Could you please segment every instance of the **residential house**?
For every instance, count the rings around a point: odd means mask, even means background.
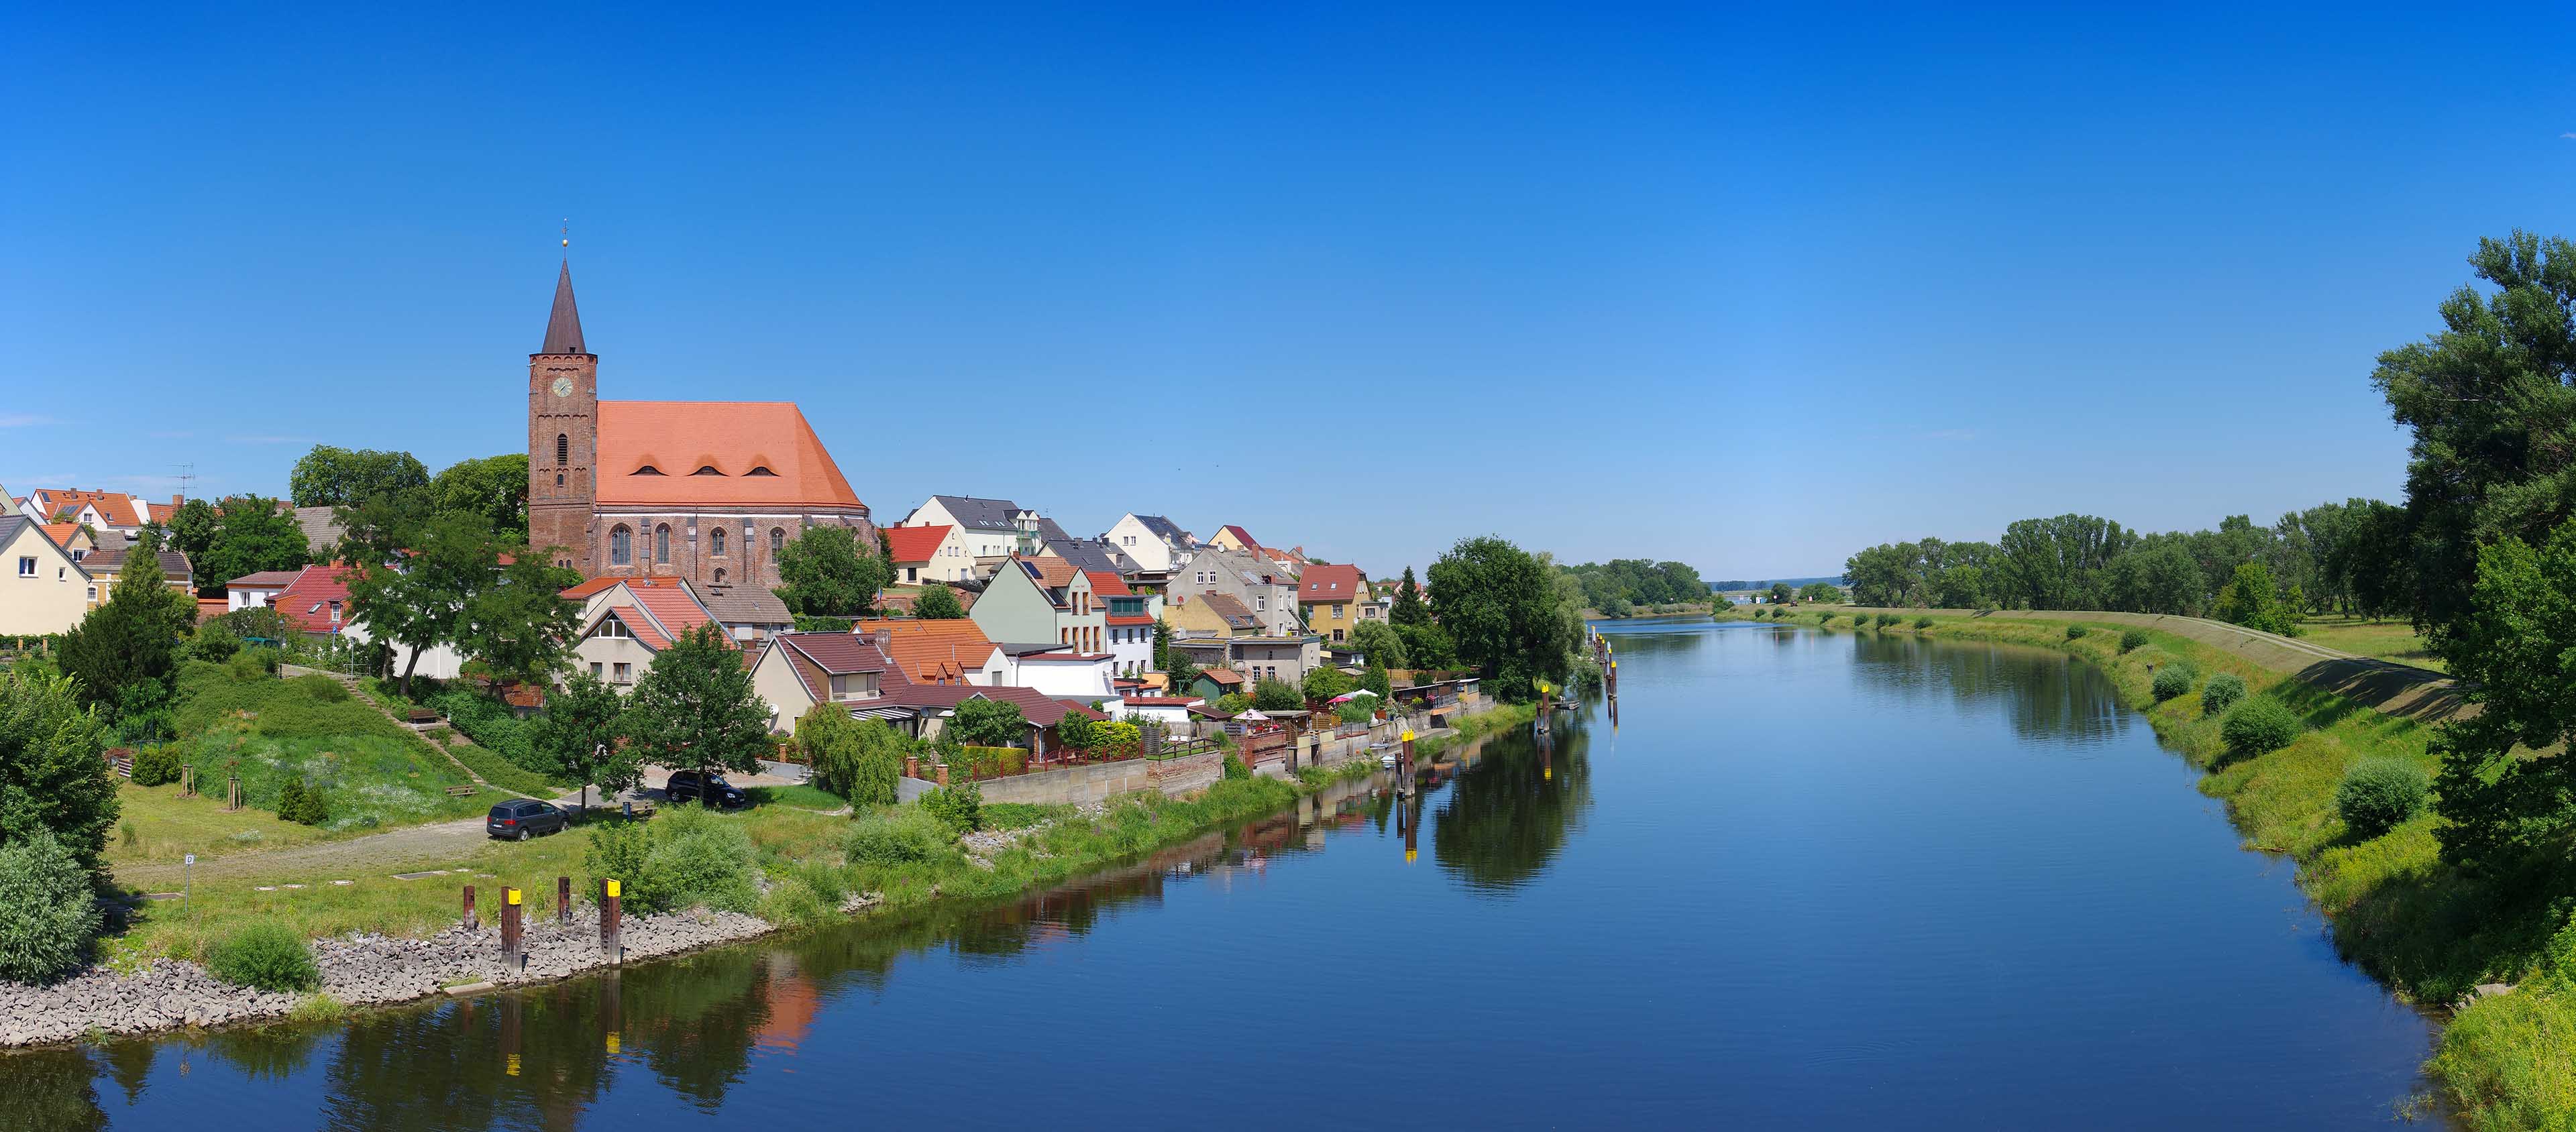
[[[885,532],[896,584],[909,585],[927,582],[955,582],[973,580],[979,576],[973,546],[964,528],[949,523],[929,526],[887,528]]]
[[[329,506],[291,507],[296,524],[307,540],[309,553],[317,559],[326,561],[335,557],[343,532],[335,517],[336,508]]]
[[[1300,577],[1299,602],[1309,631],[1331,642],[1344,642],[1361,622],[1371,620],[1383,621],[1387,607],[1377,601],[1370,592],[1366,575],[1354,565],[1318,565],[1309,566]]]
[[[168,504],[153,504],[133,495],[100,491],[37,489],[29,494],[19,508],[20,513],[39,522],[67,522],[77,525],[86,525],[98,532],[113,532],[129,536],[139,533],[145,525],[153,522],[168,523],[183,500],[174,495]]]
[[[1116,696],[1114,657],[1107,653],[1091,653],[1062,648],[1043,652],[1022,652],[1012,655],[1013,650],[1003,649],[1011,665],[1003,685],[1031,688],[1050,696],[1071,698],[1087,703]]]
[[[1173,734],[1186,735],[1192,732],[1190,708],[1205,706],[1207,699],[1195,696],[1163,696],[1131,694],[1124,697],[1117,709],[1119,719],[1134,722],[1152,721],[1165,724]]]
[[[128,544],[93,551],[80,560],[92,579],[85,589],[85,602],[92,608],[105,603],[111,596],[114,583],[126,564],[132,549]],[[165,585],[193,596],[196,587],[192,568],[185,555],[175,550],[157,551],[157,558],[165,577]]]
[[[1198,546],[1197,540],[1166,517],[1158,515],[1141,515],[1130,511],[1101,536],[1101,540],[1115,546],[1136,564],[1139,571],[1167,576],[1178,562]]]
[[[870,636],[847,633],[785,633],[768,640],[753,667],[754,689],[771,708],[772,729],[791,733],[800,717],[818,703],[844,704],[854,718],[882,720],[916,738],[935,739],[960,704],[972,698],[1018,706],[1030,729],[1025,742],[1040,758],[1055,748],[1055,727],[1070,714],[1103,721],[1106,715],[1028,687],[914,684]]]
[[[1208,590],[1194,600],[1166,605],[1160,618],[1170,624],[1176,638],[1220,638],[1258,635],[1265,629],[1262,620],[1237,598],[1230,594]]]
[[[306,566],[296,572],[296,577],[271,598],[271,604],[285,620],[290,629],[308,636],[326,637],[340,635],[348,625],[347,599],[348,595],[347,577],[352,571],[350,567],[339,564]]]
[[[868,639],[898,665],[910,683],[926,685],[962,684],[992,686],[1011,683],[1006,677],[1013,667],[1008,656],[988,639],[976,623],[967,618],[933,620],[880,618],[855,621],[852,632]]]
[[[1289,635],[1304,631],[1297,613],[1297,580],[1268,558],[1209,547],[1193,553],[1172,575],[1169,590],[1169,604],[1176,606],[1198,599],[1194,596],[1210,591],[1230,594],[1261,619],[1264,631],[1274,635]]]
[[[1032,643],[1053,642],[1087,652],[1102,652],[1106,646],[1106,607],[1094,593],[1091,576],[1063,558],[1014,556],[1006,559],[969,611],[969,615],[994,642]]]
[[[1241,525],[1227,525],[1220,528],[1216,534],[1209,539],[1208,545],[1218,549],[1240,554],[1255,555],[1261,550],[1260,544]]]
[[[962,496],[935,495],[911,513],[898,527],[958,526],[973,557],[1000,558],[1023,553],[1034,553],[1039,547],[1037,513],[1009,501]]]
[[[575,663],[594,677],[624,691],[650,669],[654,657],[671,646],[681,636],[703,625],[723,623],[687,579],[667,576],[623,577],[599,577],[561,592],[565,598],[581,602],[580,626],[573,649]]]
[[[1135,677],[1156,668],[1153,650],[1155,616],[1148,606],[1149,598],[1131,590],[1119,575],[1105,571],[1087,571],[1095,597],[1106,603],[1107,609],[1103,619],[1108,651],[1113,655],[1113,668],[1120,676]]]
[[[298,570],[259,572],[229,580],[227,584],[227,612],[249,608],[261,608],[273,606],[278,595],[300,575]]]
[[[65,550],[74,562],[80,562],[99,547],[100,543],[89,528],[76,523],[56,522],[41,525],[45,535]]]
[[[85,593],[94,583],[86,570],[33,519],[21,514],[0,515],[0,635],[42,635],[69,631],[83,619],[89,606]]]
[[[1241,673],[1221,665],[1201,666],[1199,676],[1185,693],[1192,697],[1212,701],[1230,693],[1249,693],[1249,684]]]
[[[1322,664],[1321,638],[1311,634],[1290,636],[1235,638],[1226,642],[1230,649],[1232,668],[1254,679],[1277,679],[1300,687],[1306,673]]]
[[[776,633],[793,630],[793,614],[771,588],[759,585],[711,585],[700,587],[692,583],[691,587],[704,605],[737,643],[756,642]]]

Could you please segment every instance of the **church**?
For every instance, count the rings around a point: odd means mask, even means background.
[[[876,538],[869,513],[796,405],[790,402],[602,401],[597,390],[598,357],[586,348],[566,260],[561,269],[541,349],[529,361],[528,443],[530,544],[585,577],[677,576],[702,586],[780,585],[775,555],[807,526],[836,525],[853,528],[867,547]]]

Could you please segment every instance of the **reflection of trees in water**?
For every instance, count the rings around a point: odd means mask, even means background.
[[[603,1092],[611,1073],[605,1032],[614,1032],[615,976],[448,1005],[368,1015],[344,1030],[326,1073],[325,1127],[336,1129],[460,1129],[499,1126],[570,1127]]]
[[[1962,708],[1985,709],[1999,706],[2016,735],[2028,739],[2092,742],[2123,732],[2129,721],[2109,677],[2090,665],[2062,655],[2034,649],[1930,641],[1906,635],[1862,634],[1854,636],[1855,677],[1873,690],[1917,695],[1943,689]]]
[[[94,1084],[97,1070],[87,1050],[76,1048],[35,1050],[0,1057],[0,1128],[60,1130],[68,1132],[102,1129],[109,1125]]]
[[[118,1084],[129,1104],[138,1099],[147,1081],[158,1051],[158,1044],[148,1039],[126,1038],[110,1042],[98,1052],[106,1064],[106,1071]]]
[[[1439,805],[1436,824],[1431,830],[1434,857],[1441,866],[1460,875],[1471,888],[1492,890],[1514,887],[1536,876],[1562,847],[1589,807],[1588,733],[1576,716],[1560,715],[1545,745],[1527,730],[1488,738],[1476,761],[1457,774]]]

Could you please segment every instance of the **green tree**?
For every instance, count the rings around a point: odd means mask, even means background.
[[[784,584],[774,591],[794,614],[824,617],[859,617],[869,615],[878,593],[892,580],[892,569],[882,555],[863,547],[850,527],[820,525],[808,527],[783,547],[777,555],[778,572]]]
[[[88,870],[99,870],[108,831],[113,828],[120,810],[115,778],[103,756],[109,730],[96,713],[79,705],[72,677],[42,675],[23,665],[0,671],[0,844],[9,844],[47,831]]]
[[[1386,665],[1377,663],[1373,660],[1366,670],[1362,679],[1362,687],[1376,694],[1377,698],[1375,706],[1383,707],[1392,703],[1392,687],[1390,674]]]
[[[38,827],[26,835],[0,841],[0,979],[22,982],[44,981],[79,969],[103,919],[92,891],[93,880],[76,856],[45,828]]]
[[[1391,668],[1410,667],[1401,635],[1389,625],[1372,620],[1363,621],[1352,629],[1350,639],[1351,645],[1361,653],[1368,663]]]
[[[1413,569],[1408,566],[1403,569],[1395,597],[1390,607],[1389,621],[1396,626],[1428,625],[1433,617],[1421,594]]]
[[[977,746],[1016,746],[1027,742],[1029,724],[1018,705],[975,696],[959,702],[947,732],[962,744]]]
[[[461,652],[492,679],[546,686],[564,666],[572,640],[579,630],[581,606],[560,596],[561,591],[582,581],[577,571],[555,567],[522,545],[497,553],[486,583],[468,594],[455,642]],[[482,517],[474,515],[469,526],[479,528]]]
[[[1156,671],[1168,671],[1169,656],[1172,633],[1170,624],[1158,617],[1153,628],[1152,639],[1152,662]]]
[[[433,506],[440,511],[471,513],[480,516],[499,537],[511,542],[524,541],[528,535],[529,456],[516,452],[487,457],[462,460],[440,471],[428,486]]]
[[[1562,682],[1581,636],[1579,615],[1572,617],[1545,561],[1504,540],[1491,536],[1463,539],[1431,566],[1429,573],[1434,616],[1455,642],[1459,658],[1477,669],[1488,691],[1516,702],[1530,698],[1539,679]]]
[[[416,492],[429,486],[426,468],[408,452],[345,449],[329,445],[317,445],[296,463],[290,474],[290,496],[296,506],[349,506],[384,496]]]
[[[809,759],[815,786],[861,807],[895,804],[902,757],[911,747],[911,742],[880,720],[854,720],[844,705],[819,702],[797,721],[796,738]]]
[[[2538,549],[2514,536],[2482,550],[2466,614],[2451,630],[2455,653],[2450,670],[2464,698],[2480,707],[2476,713],[2456,716],[2438,730],[2432,747],[2441,757],[2436,809],[2447,820],[2435,827],[2446,861],[2474,867],[2505,866],[2527,859],[2556,864],[2576,815],[2576,760],[2565,754],[2534,756],[2528,752],[2564,751],[2576,736],[2576,521],[2559,525]]]
[[[409,652],[400,677],[401,694],[408,699],[421,655],[430,649],[462,640],[470,605],[500,578],[500,548],[484,520],[470,513],[427,513],[423,496],[416,494],[380,497],[358,506],[339,509],[344,529],[341,557],[352,568],[346,577],[349,619],[363,625],[372,641],[404,647]]]
[[[1779,582],[1772,585],[1768,592],[1768,599],[1771,604],[1784,604],[1795,600],[1795,590],[1785,582]]]
[[[548,696],[544,711],[530,727],[530,745],[536,754],[582,785],[582,805],[587,809],[589,788],[595,784],[603,791],[603,803],[642,784],[641,764],[635,749],[621,744],[625,699],[616,689],[585,673],[576,673],[558,690]]]
[[[186,555],[197,568],[202,578],[206,570],[206,553],[215,540],[219,519],[217,507],[203,499],[191,499],[183,502],[176,510],[169,524],[166,544]],[[226,579],[217,579],[218,586]]]
[[[1251,700],[1252,707],[1265,711],[1290,711],[1302,709],[1305,705],[1304,699],[1297,688],[1281,680],[1270,678],[1256,680]]]
[[[1359,685],[1354,678],[1329,665],[1320,665],[1307,670],[1302,681],[1301,691],[1306,702],[1327,701],[1356,689]]]
[[[194,605],[168,586],[158,557],[147,540],[129,553],[106,602],[90,611],[63,640],[58,657],[62,670],[78,681],[78,697],[86,704],[101,708],[112,720],[148,719],[166,710],[174,691],[181,636],[193,619]]]
[[[1934,605],[1944,608],[1979,608],[1987,598],[1982,570],[1976,566],[1963,564],[1946,567],[1936,576],[1932,584]]]
[[[645,759],[667,767],[754,772],[760,758],[776,749],[769,735],[770,710],[755,692],[740,653],[713,622],[689,630],[656,657],[651,668],[634,684],[625,718],[626,731]]]
[[[1441,625],[1427,623],[1396,627],[1410,666],[1416,669],[1447,670],[1455,668],[1460,662],[1456,643]]]
[[[1801,587],[1798,592],[1798,600],[1810,602],[1839,603],[1844,600],[1844,593],[1840,588],[1830,583],[1816,582]],[[1866,604],[1901,604],[1901,597],[1892,597],[1885,600],[1863,603]]]
[[[944,584],[932,583],[922,589],[914,604],[914,616],[921,619],[962,619],[968,615],[953,590]]]
[[[249,495],[226,498],[220,508],[212,509],[213,524],[204,549],[190,556],[198,578],[200,596],[224,596],[228,580],[257,572],[294,570],[310,562],[309,541],[291,513],[281,511],[275,499]],[[194,523],[173,522],[174,537]]]
[[[1171,695],[1188,696],[1200,677],[1200,669],[1188,656],[1175,648],[1168,651],[1162,670],[1167,675],[1167,685]]]
[[[2296,619],[2280,597],[2268,568],[2262,562],[2247,562],[2236,567],[2231,581],[2217,596],[2213,613],[2220,619],[2261,631],[2289,635],[2297,632]]]
[[[2181,537],[2168,535],[2151,536],[2137,548],[2113,558],[2103,572],[2104,606],[2110,610],[2188,615],[2199,611],[2207,588],[2197,560]]]

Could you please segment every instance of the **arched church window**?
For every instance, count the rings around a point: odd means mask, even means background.
[[[557,439],[555,461],[558,467],[568,465],[569,459],[569,453],[568,434],[559,434]]]
[[[666,565],[670,563],[670,527],[666,524],[658,525],[655,531],[654,562]]]
[[[555,476],[555,487],[561,488],[565,486],[566,481],[564,473],[558,472]]]
[[[722,557],[726,554],[726,530],[722,527],[716,527],[711,530],[710,537],[710,544],[711,556]]]
[[[610,556],[611,564],[617,566],[631,565],[632,561],[631,532],[625,525],[618,525],[612,529],[610,537]]]
[[[770,551],[774,555],[782,551],[785,538],[783,528],[773,528],[770,534]]]

